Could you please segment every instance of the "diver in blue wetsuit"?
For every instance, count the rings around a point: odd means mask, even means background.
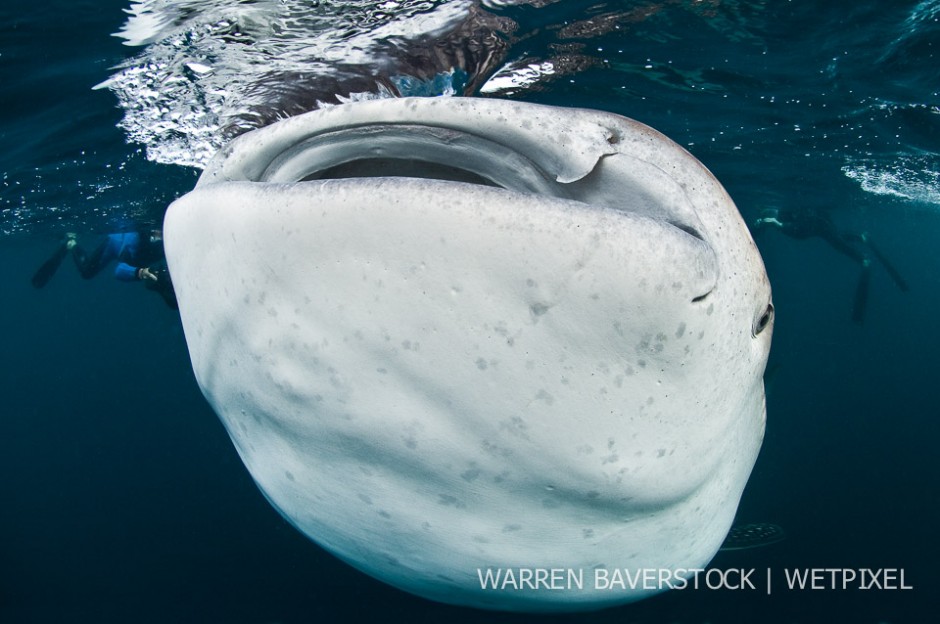
[[[169,307],[178,308],[166,264],[160,230],[138,231],[108,234],[90,255],[79,245],[74,234],[67,235],[66,248],[71,251],[74,262],[81,276],[86,279],[94,277],[112,261],[118,260],[114,273],[115,278],[122,281],[142,281],[147,288],[160,294]]]
[[[902,276],[873,243],[867,233],[856,234],[839,230],[827,214],[805,209],[768,209],[761,212],[761,217],[754,222],[754,229],[758,230],[769,227],[777,228],[790,237],[800,239],[811,237],[819,237],[826,241],[831,247],[850,258],[861,266],[861,273],[856,291],[853,313],[853,320],[858,323],[863,323],[867,301],[870,279],[871,257],[877,259],[902,291],[906,292],[910,289]]]
[[[53,255],[37,270],[32,279],[33,287],[43,288],[54,275],[65,256],[70,252],[81,276],[86,279],[94,277],[113,261],[118,261],[113,276],[122,281],[142,281],[145,287],[158,293],[171,308],[179,309],[165,261],[161,232],[157,230],[127,232],[108,234],[90,255],[79,245],[75,234],[69,233]]]
[[[76,267],[83,278],[89,279],[95,276],[113,260],[119,260],[114,272],[115,278],[124,281],[152,280],[154,275],[147,268],[150,264],[163,260],[162,237],[159,231],[154,230],[148,233],[142,232],[129,232],[109,234],[89,256],[78,243],[75,234],[67,233],[66,248],[71,251]]]

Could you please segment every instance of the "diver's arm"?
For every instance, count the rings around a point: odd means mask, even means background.
[[[124,262],[119,262],[116,267],[114,273],[115,278],[121,281],[136,281],[140,279],[139,274],[140,268],[132,266]]]
[[[759,228],[770,225],[782,228],[784,224],[775,217],[764,217],[766,218],[761,218],[755,221],[754,226],[755,228]]]

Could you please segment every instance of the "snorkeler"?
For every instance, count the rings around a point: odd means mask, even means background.
[[[148,231],[115,233],[107,235],[90,255],[79,245],[75,234],[69,233],[51,257],[37,270],[32,279],[33,287],[43,288],[55,273],[69,251],[81,276],[85,279],[93,278],[112,261],[117,259],[117,265],[114,271],[115,278],[122,281],[142,281],[147,288],[158,293],[170,308],[179,309],[166,264],[162,241],[162,234],[158,229]]]
[[[754,223],[754,229],[758,230],[768,227],[776,227],[791,238],[804,239],[810,237],[820,237],[836,250],[850,258],[861,266],[861,273],[856,290],[853,312],[853,320],[858,323],[863,323],[870,281],[871,256],[875,257],[889,274],[900,289],[906,293],[909,289],[907,283],[896,269],[877,248],[866,233],[856,234],[839,230],[827,214],[805,209],[797,210],[765,209]]]

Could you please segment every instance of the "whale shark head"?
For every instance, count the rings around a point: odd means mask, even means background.
[[[487,608],[528,611],[593,609],[643,598],[663,588],[599,588],[590,582],[595,569],[682,570],[704,566],[721,546],[758,453],[766,421],[762,377],[773,331],[770,289],[760,256],[730,197],[701,163],[666,137],[635,121],[607,113],[483,99],[435,98],[363,102],[310,112],[240,136],[215,156],[194,190],[171,205],[165,220],[165,244],[195,375],[263,494],[294,526],[341,559],[397,587],[435,600]],[[584,585],[559,592],[519,583],[519,572],[552,569],[584,573]]]

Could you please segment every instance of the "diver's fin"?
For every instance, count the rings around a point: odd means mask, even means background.
[[[753,523],[749,524],[736,524],[732,526],[719,551],[728,551],[748,549],[773,544],[785,540],[785,532],[779,525],[768,523]]]
[[[862,269],[858,284],[857,285],[853,309],[853,321],[860,324],[864,322],[865,315],[867,304],[871,274],[870,265],[865,263]]]
[[[179,308],[172,282],[165,259],[157,263],[148,268],[157,278],[155,281],[145,280],[144,285],[148,290],[152,290],[160,294],[167,306],[177,311]]]
[[[44,287],[56,273],[62,261],[67,254],[68,249],[67,242],[62,242],[50,258],[45,261],[38,269],[33,276],[31,280],[33,287],[39,289]]]
[[[874,244],[870,239],[866,238],[865,242],[873,254],[879,261],[895,282],[900,289],[904,292],[909,292],[909,286],[897,270],[887,259]]]

